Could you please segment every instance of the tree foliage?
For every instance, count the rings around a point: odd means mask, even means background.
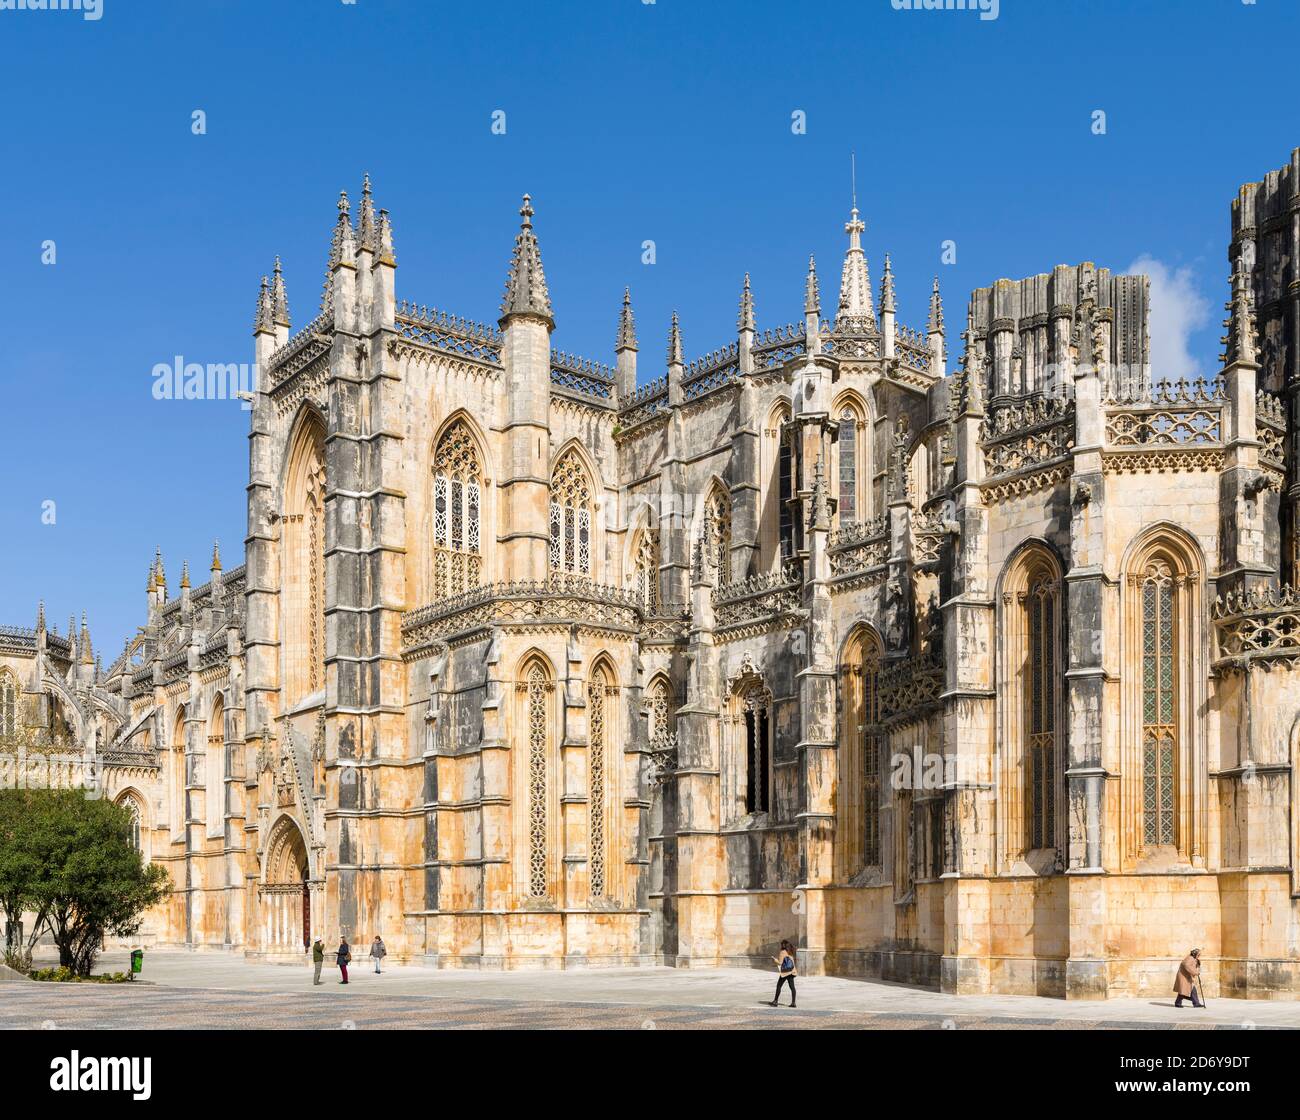
[[[162,901],[169,891],[169,875],[158,865],[146,865],[131,841],[132,823],[128,809],[100,799],[88,799],[78,790],[0,790],[0,903],[14,919],[25,909],[38,917],[35,933],[48,928],[59,950],[60,964],[80,976],[89,975],[106,934],[125,937],[136,933],[146,910]]]

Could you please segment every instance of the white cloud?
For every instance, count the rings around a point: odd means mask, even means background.
[[[1188,265],[1174,269],[1145,253],[1132,263],[1126,271],[1130,274],[1146,274],[1150,280],[1150,350],[1152,377],[1154,381],[1199,375],[1202,371],[1200,361],[1191,353],[1189,342],[1191,334],[1210,324],[1210,301],[1196,289],[1193,270]]]

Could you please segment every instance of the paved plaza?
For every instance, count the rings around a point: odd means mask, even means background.
[[[724,1029],[839,1028],[862,1029],[1263,1029],[1300,1027],[1300,1003],[1212,999],[1207,1010],[1174,1009],[1171,996],[1086,1002],[1024,996],[954,996],[888,983],[828,977],[800,977],[798,1009],[768,1007],[776,974],[754,970],[677,970],[668,968],[492,972],[444,971],[418,966],[395,966],[376,977],[366,960],[356,960],[348,987],[338,984],[338,969],[326,966],[321,987],[311,985],[311,966],[252,963],[232,954],[157,951],[147,953],[142,984],[115,985],[11,983],[0,985],[0,1028],[420,1029],[457,1028]],[[127,954],[112,952],[102,957],[96,971],[126,971]]]

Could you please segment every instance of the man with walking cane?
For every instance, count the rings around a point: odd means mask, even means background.
[[[1200,1008],[1206,1006],[1198,996],[1197,988],[1200,972],[1199,949],[1193,949],[1181,963],[1178,970],[1174,987],[1176,995],[1175,1007],[1182,1008],[1184,998],[1191,998],[1193,1007]]]

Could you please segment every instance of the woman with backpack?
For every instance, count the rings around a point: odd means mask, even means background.
[[[796,1007],[796,997],[795,978],[797,974],[797,970],[794,945],[788,940],[781,940],[779,954],[773,958],[778,968],[778,980],[775,995],[769,1006],[777,1007],[782,986],[788,982],[791,996],[791,1008]]]

